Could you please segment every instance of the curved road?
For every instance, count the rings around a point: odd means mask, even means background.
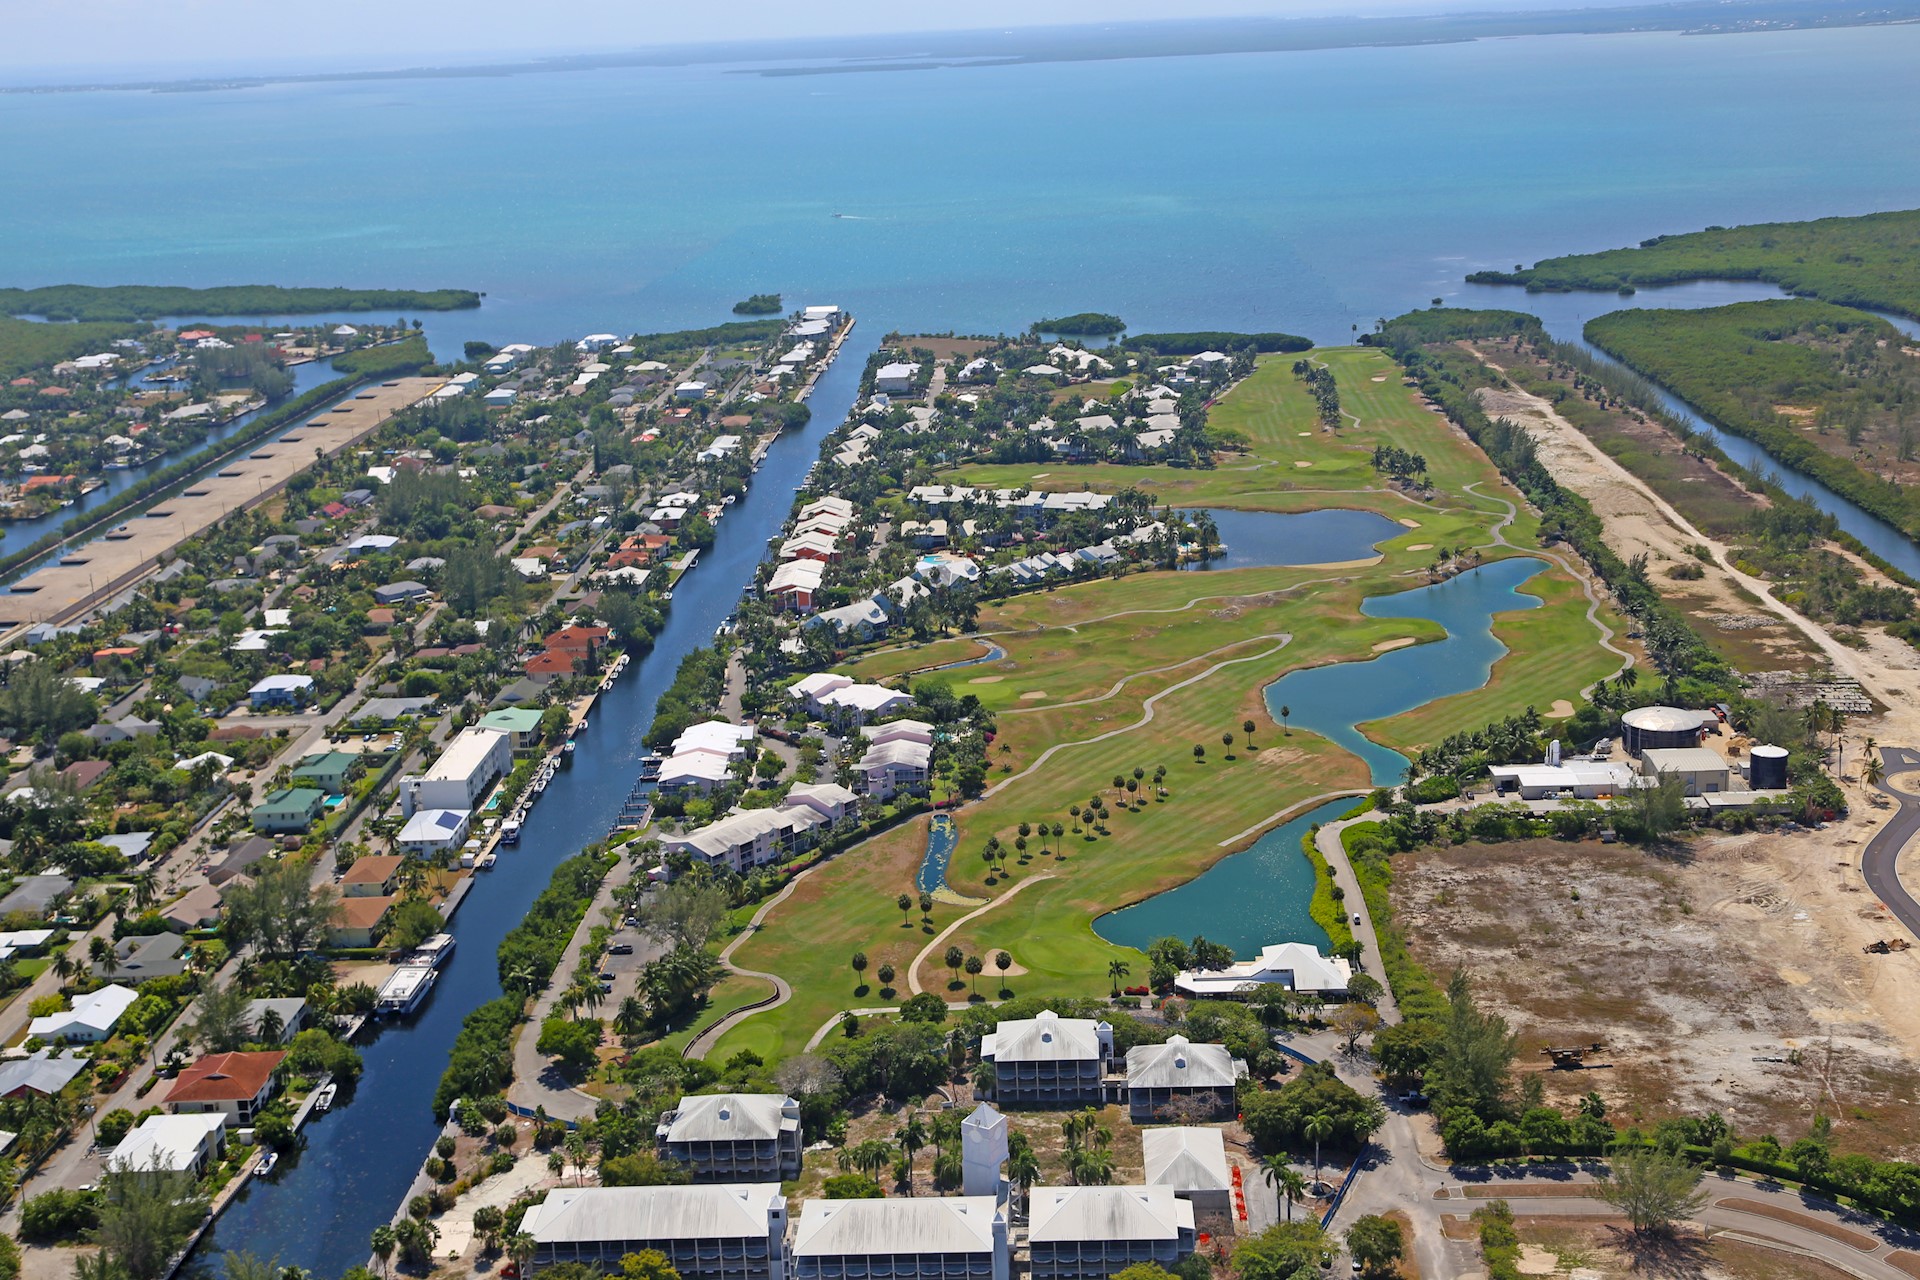
[[[1890,785],[1894,777],[1920,769],[1920,751],[1903,748],[1879,748],[1885,773],[1877,789],[1895,801],[1897,809],[1894,815],[1868,842],[1862,854],[1861,870],[1868,888],[1899,920],[1910,933],[1920,939],[1920,904],[1898,879],[1897,868],[1901,853],[1920,830],[1920,800]]]

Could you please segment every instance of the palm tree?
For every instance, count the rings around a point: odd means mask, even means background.
[[[1010,1140],[1010,1149],[1005,1168],[1009,1185],[1017,1189],[1024,1204],[1031,1187],[1040,1177],[1040,1169],[1036,1157],[1029,1142],[1021,1135],[1016,1134],[1010,1136],[1020,1138],[1019,1146],[1013,1146]]]
[[[156,890],[152,871],[147,871],[133,876],[131,883],[131,899],[137,912],[143,913],[153,906],[156,900]]]
[[[970,986],[970,995],[977,995],[977,978],[984,969],[985,965],[983,959],[977,955],[967,955],[964,964],[964,969],[969,976]]]
[[[1877,755],[1868,755],[1863,770],[1863,777],[1868,785],[1877,786],[1882,782],[1885,774],[1884,766]]]
[[[379,1261],[382,1274],[390,1274],[390,1262],[397,1245],[397,1236],[391,1224],[383,1223],[373,1229],[371,1236],[371,1250],[375,1258]]]
[[[515,1263],[520,1275],[526,1275],[528,1266],[537,1249],[537,1242],[534,1236],[524,1231],[517,1231],[506,1240],[506,1251]]]
[[[1005,984],[1007,971],[1012,966],[1012,958],[1006,950],[997,951],[993,961],[1001,976],[1001,983],[1000,990],[1003,995],[1006,990]]]
[[[1246,741],[1246,747],[1250,751],[1255,749],[1251,739],[1257,725],[1253,719],[1249,718],[1242,721],[1242,731]]]
[[[615,1030],[624,1038],[637,1037],[645,1028],[647,1021],[647,1011],[644,1003],[637,995],[630,995],[623,1000],[617,1009],[614,1019]]]
[[[914,1159],[918,1151],[927,1145],[928,1135],[918,1111],[909,1112],[905,1121],[897,1130],[894,1136],[905,1156],[907,1175],[905,1180],[910,1196],[912,1193],[912,1175]]]
[[[1280,1155],[1270,1155],[1262,1161],[1260,1172],[1263,1179],[1285,1203],[1286,1221],[1291,1222],[1291,1212],[1295,1203],[1305,1198],[1307,1187],[1305,1177]]]
[[[909,927],[910,922],[908,917],[914,902],[913,898],[909,894],[902,892],[896,899],[896,905],[903,915],[903,927]]]
[[[1290,706],[1282,705],[1278,712],[1283,723],[1283,730],[1290,737],[1290,728],[1287,727],[1287,722],[1290,716]]]
[[[1116,998],[1120,995],[1120,981],[1130,975],[1130,966],[1122,960],[1115,959],[1110,961],[1108,968],[1108,975],[1110,979],[1112,988],[1111,995]]]
[[[856,986],[858,990],[864,990],[865,986],[863,976],[869,962],[867,955],[862,951],[855,951],[850,960],[850,965],[856,976]]]
[[[1320,1182],[1321,1162],[1321,1143],[1333,1134],[1335,1125],[1332,1117],[1324,1112],[1319,1112],[1307,1118],[1302,1127],[1302,1134],[1314,1143],[1314,1180],[1316,1184]]]

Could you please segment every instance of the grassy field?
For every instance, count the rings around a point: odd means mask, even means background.
[[[975,694],[1000,715],[988,795],[959,811],[960,845],[948,874],[953,889],[993,904],[941,943],[917,975],[925,989],[949,993],[939,952],[950,942],[985,958],[1004,948],[1019,967],[1006,983],[1015,994],[1104,994],[1109,960],[1119,958],[1144,977],[1144,957],[1100,941],[1090,924],[1099,914],[1187,881],[1306,798],[1367,786],[1367,772],[1358,759],[1305,731],[1285,735],[1266,713],[1263,687],[1295,667],[1371,658],[1374,643],[1406,636],[1439,639],[1433,624],[1361,616],[1363,599],[1425,584],[1432,544],[1495,546],[1490,531],[1510,498],[1487,460],[1420,404],[1376,351],[1322,352],[1360,426],[1324,433],[1287,357],[1273,357],[1215,411],[1250,440],[1250,453],[1212,472],[1136,467],[966,468],[956,475],[974,483],[1034,483],[1113,490],[1135,484],[1175,501],[1278,510],[1350,505],[1385,512],[1415,527],[1384,545],[1380,559],[1336,568],[1251,568],[1199,575],[1152,572],[1020,596],[983,611],[980,627],[1007,651],[1005,659],[943,673],[957,691]],[[937,904],[929,921],[895,908],[924,854],[925,821],[895,829],[813,872],[734,956],[743,967],[782,973],[796,990],[788,1005],[747,1019],[721,1041],[717,1053],[790,1054],[839,1009],[881,1003],[875,990],[861,996],[846,960],[855,949],[899,969],[898,996],[908,995],[907,969],[921,949],[971,909]],[[1397,746],[1412,746],[1533,703],[1545,708],[1613,667],[1596,645],[1580,587],[1556,568],[1527,585],[1546,607],[1500,617],[1497,632],[1515,652],[1496,666],[1491,687],[1382,723],[1377,736]],[[1368,458],[1381,440],[1424,453],[1439,490],[1430,504],[1380,486]],[[870,679],[978,653],[956,642],[865,657],[849,668]],[[990,875],[980,853],[990,834],[1012,846],[1019,822],[1063,824],[1063,841],[1032,839],[1006,879]],[[1105,832],[1076,831],[1067,807],[1100,796],[1112,812]],[[1313,462],[1315,492],[1275,481],[1298,461]],[[1523,510],[1507,537],[1526,547],[1536,530]],[[1138,768],[1146,778],[1136,795],[1112,785]],[[981,981],[983,997],[999,988],[991,965]],[[1164,797],[1151,786],[1155,769],[1166,769]],[[1257,725],[1248,750],[1243,721]]]

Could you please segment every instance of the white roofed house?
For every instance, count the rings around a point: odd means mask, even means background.
[[[911,393],[913,384],[921,368],[920,364],[912,362],[894,362],[882,366],[875,374],[874,390],[890,395]]]
[[[1142,1130],[1145,1182],[1151,1186],[1165,1187],[1178,1197],[1192,1202],[1197,1212],[1224,1215],[1232,1213],[1232,1176],[1221,1130],[1207,1127],[1167,1126]]]
[[[74,997],[71,1010],[32,1018],[28,1030],[29,1037],[49,1044],[102,1042],[109,1038],[122,1015],[139,997],[132,988],[115,984],[106,986],[86,995]]]
[[[534,1251],[527,1268],[531,1275],[562,1262],[584,1263],[611,1274],[618,1273],[622,1256],[651,1249],[663,1253],[684,1280],[785,1280],[786,1201],[777,1183],[737,1185],[686,1185],[555,1189],[523,1216],[518,1229],[533,1237]]]
[[[224,1146],[227,1116],[216,1112],[179,1115],[152,1115],[143,1120],[124,1137],[107,1159],[108,1169],[136,1174],[148,1173],[184,1172],[197,1176],[205,1171]]]
[[[994,1065],[995,1079],[993,1098],[1002,1106],[1062,1107],[1103,1104],[1106,1098],[1105,1077],[1113,1059],[1114,1043],[1111,1025],[1087,1019],[1062,1018],[1049,1009],[1032,1019],[1002,1021],[981,1041],[980,1058]]]
[[[852,684],[822,695],[818,701],[823,717],[843,727],[861,725],[912,706],[913,700],[910,694],[875,684]]]
[[[1131,1119],[1139,1125],[1167,1119],[1195,1120],[1232,1118],[1236,1110],[1236,1085],[1248,1076],[1248,1065],[1219,1044],[1196,1044],[1177,1034],[1163,1044],[1143,1045],[1130,1049],[1126,1056],[1127,1095]]]
[[[835,783],[794,783],[781,803],[786,807],[806,806],[834,825],[857,818],[859,799],[857,793]]]
[[[933,741],[934,727],[928,722],[910,719],[901,719],[866,727],[861,730],[862,737],[871,744],[876,746],[899,741],[908,741],[930,746]]]
[[[814,607],[814,596],[820,590],[825,574],[825,567],[820,561],[809,559],[793,559],[780,564],[768,582],[767,593],[778,600],[782,608],[799,613],[811,612]]]
[[[674,1109],[662,1113],[655,1130],[659,1157],[687,1166],[695,1183],[777,1181],[798,1178],[801,1169],[802,1145],[799,1102],[789,1096],[773,1094],[684,1095]]]
[[[892,624],[894,617],[878,599],[867,599],[852,604],[820,612],[807,619],[805,625],[831,627],[836,637],[851,635],[857,642],[870,640],[885,632]]]
[[[1307,943],[1293,942],[1267,945],[1255,960],[1239,961],[1220,970],[1186,970],[1175,976],[1174,985],[1182,993],[1193,997],[1218,998],[1242,995],[1261,984],[1277,984],[1291,991],[1328,997],[1344,997],[1353,972],[1350,963],[1343,958],[1323,956],[1315,947]]]
[[[991,1196],[811,1200],[804,1204],[790,1247],[790,1274],[797,1280],[1008,1280],[1011,1261],[1006,1217],[1002,1206]]]
[[[1034,1187],[1029,1198],[1030,1280],[1102,1280],[1134,1265],[1152,1263],[1169,1270],[1193,1252],[1197,1241],[1193,1205],[1163,1186],[1088,1186],[1080,1187]]]

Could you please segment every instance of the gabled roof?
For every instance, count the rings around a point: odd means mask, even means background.
[[[544,1202],[528,1210],[519,1227],[542,1243],[583,1243],[603,1241],[752,1238],[766,1238],[769,1232],[769,1209],[785,1205],[778,1184],[726,1184],[567,1189],[550,1190]]]
[[[856,1257],[867,1256],[987,1253],[995,1249],[994,1226],[999,1212],[993,1196],[806,1201],[794,1234],[791,1252],[794,1257]]]
[[[1083,1187],[1036,1187],[1031,1191],[1029,1238],[1032,1243],[1177,1240],[1182,1229],[1193,1229],[1193,1209],[1191,1203],[1177,1199],[1169,1188],[1158,1186],[1087,1186]]]

